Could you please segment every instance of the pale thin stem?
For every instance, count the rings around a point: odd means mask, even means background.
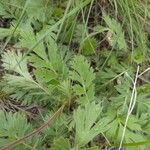
[[[136,87],[137,81],[138,79],[139,67],[138,65],[137,70],[134,82],[133,87],[132,93],[129,106],[128,111],[126,118],[125,125],[124,125],[122,137],[120,142],[119,149],[117,150],[121,150],[121,149],[125,135],[127,124],[130,116],[133,110],[136,103],[137,94]]]
[[[144,74],[148,71],[150,70],[150,67],[148,68],[142,72],[142,73],[138,75],[138,78]]]

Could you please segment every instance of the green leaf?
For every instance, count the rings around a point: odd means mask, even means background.
[[[3,16],[7,15],[7,13],[5,9],[3,4],[1,2],[0,4],[0,15]]]
[[[18,51],[17,50],[17,54],[15,51],[7,51],[2,55],[2,59],[3,63],[2,65],[7,72],[5,73],[4,78],[3,76],[5,82],[7,82],[7,84],[5,84],[3,89],[13,96],[12,97],[17,99],[19,100],[21,99],[19,98],[24,99],[23,97],[27,97],[28,101],[29,102],[33,97],[34,96],[36,96],[36,98],[34,97],[34,100],[38,99],[40,100],[44,99],[42,98],[44,95],[45,99],[51,93],[47,89],[37,82],[35,81],[31,75],[28,70],[27,61],[27,57],[23,56],[25,55]],[[41,93],[40,95],[38,94]],[[29,94],[26,94],[27,93]],[[31,94],[33,95],[30,95]]]
[[[57,75],[52,71],[44,68],[40,68],[36,70],[35,73],[36,78],[39,82],[44,83],[48,83],[46,84],[51,83],[52,83],[53,80],[57,80]]]
[[[108,36],[107,34],[108,41],[112,47],[116,47],[120,50],[125,50],[127,49],[127,45],[125,39],[124,34],[122,30],[122,28],[119,22],[118,23],[115,19],[111,19],[108,15],[107,16],[104,12],[103,15],[104,20],[109,28],[111,30],[108,32]]]
[[[48,52],[46,52],[46,51],[43,44],[39,48],[34,50],[35,54],[30,54],[30,61],[31,61],[33,66],[37,68],[43,68],[51,71],[53,75],[52,76],[55,74],[56,77],[59,77],[56,79],[60,80],[59,79],[61,80],[66,79],[67,75],[68,77],[68,70],[61,56],[58,54],[57,45],[53,38],[51,37],[49,37],[48,45],[47,46]]]
[[[58,88],[59,90],[66,99],[67,101],[70,100],[71,100],[72,94],[72,92],[70,80],[64,80],[59,86]]]
[[[92,103],[86,104],[85,107],[80,107],[75,111],[74,112],[75,129],[76,131],[75,137],[76,145],[80,146],[84,146],[85,145],[89,142],[95,137],[99,134],[104,132],[108,130],[109,129],[105,126],[108,124],[108,120],[105,118],[101,118],[100,115],[102,111],[102,108],[100,104],[95,104],[94,102]]]
[[[110,126],[109,130],[107,130],[106,134],[107,138],[111,140],[111,141],[118,142],[116,143],[120,142],[121,138],[122,138],[122,134],[124,129],[125,121],[126,116],[124,115],[116,117],[115,118],[115,114],[114,111],[112,116],[111,112],[112,114],[112,110],[109,115],[109,113],[107,113],[107,118],[110,119],[111,123],[107,126]],[[134,142],[139,141],[143,141],[145,139],[143,135],[141,134],[142,130],[141,126],[138,119],[133,115],[130,115],[130,118],[128,120],[127,126],[125,134],[124,141],[126,143],[134,141]]]
[[[145,59],[144,52],[142,49],[138,48],[134,49],[132,57],[133,61],[138,64],[142,63]]]
[[[13,18],[18,19],[20,16],[22,12],[23,8],[23,5],[24,7],[26,1],[22,0],[1,0],[0,3],[0,16],[4,17],[5,18]]]
[[[0,28],[0,38],[1,40],[5,38],[6,37],[7,37],[11,34],[11,30],[6,28]]]
[[[51,148],[51,150],[61,150],[59,149],[64,150],[70,150],[71,149],[70,145],[69,140],[62,137],[61,137],[58,139],[54,140],[54,142]]]
[[[28,133],[32,131],[32,126],[27,121],[27,119],[25,115],[18,113],[14,113],[14,114],[6,112],[0,111],[0,143],[0,147],[3,146],[7,145],[7,144],[12,142],[23,137]],[[31,144],[36,146],[36,142],[39,140],[34,140],[31,138],[30,140],[26,141],[24,141],[24,144],[20,144],[16,146],[15,150],[23,149],[24,150],[28,147],[24,146],[27,145]]]
[[[93,80],[95,79],[95,75],[92,68],[90,66],[87,61],[83,56],[79,55],[74,57],[70,64],[71,66],[70,77],[75,83],[73,86],[73,91],[74,89],[75,94],[79,96],[79,100],[78,102],[82,104],[85,104],[93,100],[94,98],[94,85]]]
[[[36,36],[35,33],[34,34],[33,29],[29,23],[27,23],[27,24],[20,28],[20,36],[21,36],[19,40],[19,43],[17,45],[21,48],[25,48],[30,49],[38,40],[40,38],[38,34]],[[33,51],[40,57],[43,59],[47,59],[47,56],[45,52],[44,53],[45,49],[43,42],[41,42],[39,43],[38,44]]]
[[[53,140],[54,139],[56,139],[62,136],[66,136],[67,132],[68,133],[67,129],[68,117],[65,113],[63,113],[58,117],[43,131],[45,136],[47,140],[49,139],[51,143]],[[51,111],[47,113],[45,119],[46,121],[54,112],[55,111]]]
[[[3,65],[1,66],[3,66],[5,70],[13,71],[21,75],[30,80],[32,80],[32,78],[29,72],[28,73],[27,62],[27,58],[25,58],[23,54],[19,51],[18,50],[16,54],[14,51],[6,51],[8,52],[4,52],[2,56]]]
[[[49,20],[47,19],[50,18],[52,14],[53,10],[53,3],[50,1],[37,0],[35,1],[31,0],[28,5],[27,14],[29,18],[41,21],[41,22],[45,22]]]
[[[90,55],[94,54],[96,50],[97,42],[95,38],[90,38],[90,37],[86,39],[82,42],[81,41],[80,49],[81,49],[83,54],[86,55]]]

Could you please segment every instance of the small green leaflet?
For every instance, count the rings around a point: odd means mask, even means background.
[[[108,119],[104,118],[101,118],[100,115],[102,111],[102,108],[100,104],[95,104],[95,102],[91,103],[89,103],[84,106],[86,107],[78,107],[78,109],[74,112],[75,130],[76,131],[75,136],[76,145],[78,145],[80,147],[85,145],[95,137],[99,134],[104,132],[108,130],[107,126],[109,122]]]
[[[24,55],[19,51],[16,52],[12,51],[7,51],[9,52],[4,52],[2,56],[3,66],[6,69],[4,70],[14,71],[14,72],[19,74],[29,79],[32,79],[31,76],[28,71],[27,64],[27,60],[25,57],[23,60]]]
[[[53,12],[53,3],[50,1],[36,0],[37,1],[31,0],[33,1],[30,1],[28,6],[27,13],[28,17],[32,19],[39,20],[41,22],[47,22],[49,17],[49,20]]]
[[[20,98],[25,99],[22,97],[27,97],[28,101],[29,102],[31,98],[32,97],[36,95],[37,99],[38,99],[42,100],[45,96],[45,99],[47,96],[45,95],[49,95],[49,91],[48,91],[44,88],[39,83],[35,81],[30,73],[29,74],[27,63],[27,57],[25,57],[19,50],[18,52],[12,51],[8,51],[3,54],[2,57],[3,64],[2,65],[5,69],[7,72],[3,77],[5,82],[7,82],[4,87],[4,91],[6,91],[14,98],[19,100]],[[34,101],[36,98],[34,97]],[[40,92],[40,96],[39,94]],[[26,94],[27,93],[29,94]]]
[[[5,145],[13,141],[14,141],[20,137],[20,138],[24,136],[26,134],[31,131],[32,127],[31,125],[27,123],[27,119],[26,119],[25,115],[22,115],[18,113],[13,114],[11,113],[5,113],[4,111],[0,111],[0,147]]]
[[[111,140],[111,141],[115,139],[116,142],[120,142],[120,141],[122,134],[125,123],[125,115],[119,116],[116,118],[115,115],[115,111],[113,112],[111,111],[106,114],[108,119],[110,119],[110,121],[113,121],[107,126],[110,126],[109,130],[107,130],[106,134],[107,138]],[[143,141],[145,140],[143,135],[141,134],[142,130],[141,125],[139,123],[137,118],[133,115],[131,115],[128,121],[128,122],[125,134],[125,139],[124,141],[125,143],[136,141],[134,142],[139,141]]]
[[[69,140],[62,137],[59,138],[55,140],[54,141],[54,142],[50,150],[71,150],[71,146],[70,145]]]
[[[94,85],[93,80],[95,79],[95,75],[92,68],[91,68],[89,63],[87,61],[83,56],[79,55],[74,57],[70,64],[71,65],[70,78],[76,83],[73,85],[73,89],[75,93],[75,94],[79,96],[79,100],[78,102],[82,104],[85,104],[93,100],[94,98]]]
[[[54,138],[56,139],[62,136],[66,136],[67,132],[67,130],[68,116],[65,114],[63,113],[53,121],[47,128],[43,130],[43,132],[46,138],[53,140]],[[48,112],[44,118],[45,118],[46,121],[49,117],[50,116],[55,112],[53,111],[49,111],[51,112]]]
[[[96,49],[97,43],[96,39],[94,38],[90,38],[90,37],[86,39],[81,43],[80,48],[81,49],[83,54],[86,55],[90,55],[94,54]]]
[[[11,34],[11,30],[6,28],[0,28],[0,40],[4,39],[4,38],[9,36]]]
[[[116,46],[119,50],[123,50],[121,49],[125,50],[127,49],[127,45],[125,40],[124,33],[123,33],[121,25],[114,19],[112,19],[107,15],[104,13],[103,12],[103,16],[104,20],[109,28],[110,30],[108,33],[108,38],[107,36],[109,43],[110,41],[111,46],[115,48]]]

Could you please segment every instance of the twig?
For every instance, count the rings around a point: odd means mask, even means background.
[[[56,117],[60,115],[60,114],[63,110],[65,106],[65,104],[61,106],[53,115],[54,116],[48,117],[50,118],[39,127],[30,133],[19,139],[5,146],[0,148],[0,150],[9,150],[13,148],[24,141],[25,140],[34,135],[40,132],[41,131],[51,123]]]

